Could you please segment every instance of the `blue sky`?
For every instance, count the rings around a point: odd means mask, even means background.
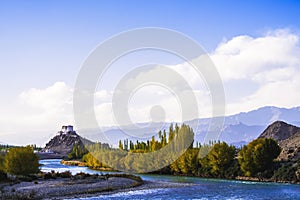
[[[0,3],[0,88],[2,92],[0,103],[3,112],[0,117],[0,143],[1,135],[6,137],[11,136],[9,142],[13,142],[20,130],[37,131],[54,131],[64,123],[72,122],[71,114],[60,119],[54,120],[55,116],[62,114],[54,112],[45,116],[35,114],[43,111],[44,107],[35,108],[29,101],[37,90],[48,97],[47,88],[54,94],[58,90],[71,93],[81,65],[90,52],[100,43],[109,37],[123,31],[135,28],[150,27],[159,27],[172,29],[183,33],[194,39],[216,59],[216,63],[221,62],[217,49],[220,45],[225,44],[221,52],[225,49],[231,47],[233,43],[244,44],[247,38],[236,38],[240,36],[247,36],[253,39],[251,46],[260,42],[257,38],[267,39],[270,35],[274,38],[280,38],[284,44],[286,38],[290,38],[289,49],[297,55],[299,46],[298,38],[300,31],[300,1],[294,1],[166,1],[46,1],[2,1]],[[256,82],[246,78],[235,78],[238,76],[224,72],[224,81],[229,107],[238,101],[239,95],[242,102],[253,97],[261,87],[272,87],[266,83],[262,84],[260,79],[263,74],[254,73]],[[296,96],[294,101],[287,104],[282,103],[285,99],[279,102],[260,101],[261,103],[253,104],[253,108],[263,105],[295,106]],[[228,113],[252,109],[239,104]],[[37,118],[44,119],[37,126],[30,122],[31,117],[33,122]],[[28,117],[28,123],[20,123],[24,116]],[[294,66],[287,68],[295,74],[293,70],[298,68]],[[242,82],[245,88],[237,88]],[[46,121],[50,121],[49,126],[44,126]],[[46,106],[56,105],[58,103],[50,103]],[[262,72],[264,68],[261,68],[257,71]],[[42,98],[41,102],[46,102]]]
[[[11,84],[11,89],[21,91],[25,87],[46,86],[56,80],[65,80],[69,84],[73,84],[80,65],[91,50],[102,41],[110,36],[129,29],[140,27],[161,27],[173,29],[188,35],[197,41],[208,51],[213,50],[223,38],[231,38],[237,35],[246,34],[255,36],[268,29],[287,28],[292,28],[298,31],[300,24],[298,11],[300,5],[299,1],[127,1],[28,1],[0,1],[1,48],[1,74],[6,74],[1,80],[1,85]],[[18,79],[18,83],[10,79],[11,75]],[[66,74],[72,78],[65,79]],[[15,73],[21,71],[23,73]],[[34,73],[34,77],[30,75]]]

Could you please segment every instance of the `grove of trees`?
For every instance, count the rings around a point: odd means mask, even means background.
[[[130,172],[148,172],[164,174],[189,175],[203,177],[232,178],[239,176],[246,176],[262,178],[273,178],[281,181],[286,179],[296,181],[299,177],[295,174],[300,165],[280,165],[276,159],[282,150],[274,139],[266,139],[260,138],[253,141],[239,149],[224,142],[220,142],[212,141],[208,144],[194,143],[194,134],[192,129],[183,123],[180,127],[176,124],[169,127],[168,131],[164,130],[158,132],[157,137],[153,136],[150,140],[144,141],[132,141],[128,140],[120,141],[118,148],[111,148],[108,144],[95,143],[85,147],[75,144],[69,155],[69,159],[81,159],[88,166],[96,169],[113,167],[117,170],[124,170]],[[24,147],[10,147],[4,156],[0,155],[0,179],[6,176],[6,173],[17,175],[25,175],[34,174],[39,172],[39,157],[33,152],[34,146],[28,146]]]
[[[143,169],[147,167],[150,169],[157,169],[158,165],[165,164],[163,161],[173,159],[172,155],[180,156],[171,163],[158,170],[156,170],[152,173],[156,173],[189,175],[205,177],[233,178],[237,176],[250,176],[259,177],[263,176],[268,177],[274,173],[274,162],[281,150],[276,141],[269,139],[257,139],[240,149],[235,148],[235,147],[224,142],[220,142],[212,141],[208,144],[202,145],[198,143],[194,144],[193,140],[194,136],[193,130],[188,126],[184,124],[179,127],[177,124],[170,126],[168,132],[164,130],[158,132],[157,137],[152,136],[151,140],[143,141],[131,141],[129,140],[119,141],[118,149],[106,148],[101,150],[100,146],[96,151],[93,151],[83,156],[83,160],[88,166],[96,168],[108,166],[118,166],[118,169],[124,169],[128,171]],[[166,147],[170,147],[168,154],[149,154],[153,152],[159,152]],[[143,157],[143,153],[147,153],[150,157],[152,155],[151,162]],[[179,152],[184,146],[187,151]],[[189,142],[185,142],[186,138]]]

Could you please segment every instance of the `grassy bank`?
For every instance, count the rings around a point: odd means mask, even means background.
[[[108,171],[114,172],[118,171],[110,167],[93,167],[86,165],[88,164],[79,160],[63,160],[62,159],[61,164],[65,165],[74,166],[78,166],[89,167],[91,169],[101,171]]]

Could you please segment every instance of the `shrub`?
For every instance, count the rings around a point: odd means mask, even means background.
[[[44,174],[44,179],[48,179],[57,178],[51,175],[53,174],[49,172]]]
[[[72,177],[72,175],[70,171],[67,171],[59,173],[59,176],[62,178],[68,178]]]
[[[92,176],[90,174],[82,172],[80,172],[76,174],[75,177],[86,178]]]
[[[25,147],[22,147],[10,148],[8,153],[6,154],[4,162],[4,167],[7,173],[13,174],[16,175],[25,175],[34,174],[39,172],[39,160],[37,155],[33,153],[33,148],[29,146]]]
[[[282,166],[275,171],[273,176],[272,178],[277,181],[292,181],[296,182],[297,180],[296,172],[297,168],[295,165],[289,164],[283,164]]]

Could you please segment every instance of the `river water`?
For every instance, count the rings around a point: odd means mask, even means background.
[[[300,185],[286,184],[272,183],[252,182],[217,179],[208,179],[193,177],[183,177],[159,175],[139,175],[145,180],[160,182],[190,183],[190,187],[185,184],[181,187],[173,188],[151,189],[136,190],[105,195],[99,195],[94,197],[82,198],[86,200],[109,199],[204,199],[221,199],[240,200],[245,199],[249,200],[258,199],[289,199],[293,200],[300,199]],[[40,169],[46,172],[53,170],[61,172],[68,170],[75,174],[79,172],[104,174],[108,172],[101,172],[89,169],[87,167],[67,166],[60,164],[60,159],[54,159],[52,160],[41,160],[40,163],[44,165]]]

